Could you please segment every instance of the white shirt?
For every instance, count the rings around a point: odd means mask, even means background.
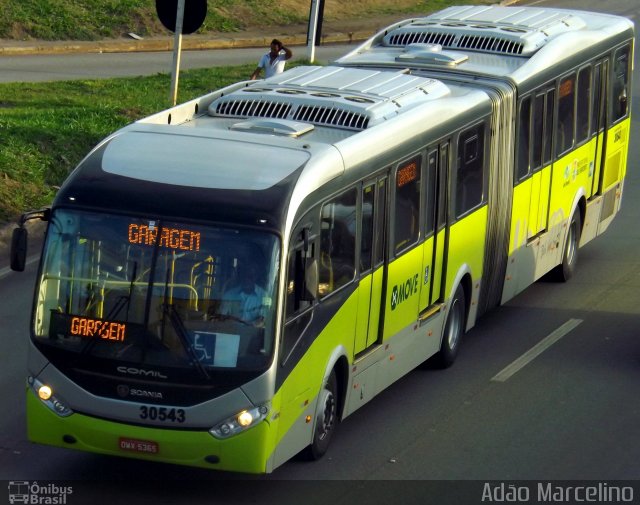
[[[275,59],[271,63],[270,52],[263,55],[259,61],[258,66],[259,68],[263,68],[265,72],[265,78],[271,77],[284,71],[286,59],[286,53],[282,50]]]

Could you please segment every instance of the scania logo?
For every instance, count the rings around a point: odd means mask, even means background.
[[[127,385],[118,385],[117,388],[117,393],[119,397],[125,398],[129,395],[130,389]]]
[[[130,389],[130,396],[141,397],[159,399],[163,399],[163,396],[161,392],[145,390],[137,389]]]
[[[150,377],[154,378],[167,379],[167,376],[163,375],[160,371],[154,370],[148,370],[132,367],[121,366],[117,367],[117,371],[123,374],[134,375],[144,377]]]
[[[135,397],[140,397],[158,399],[163,399],[163,395],[161,392],[131,388],[129,386],[121,384],[117,386],[117,393],[120,397],[125,398],[130,396]]]

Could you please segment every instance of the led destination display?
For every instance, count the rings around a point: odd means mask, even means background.
[[[199,251],[201,235],[200,232],[185,229],[181,229],[166,227],[162,227],[159,242],[159,246],[167,248],[188,251]],[[158,228],[153,221],[148,224],[142,224],[130,223],[128,229],[128,241],[132,244],[154,246],[158,236]]]

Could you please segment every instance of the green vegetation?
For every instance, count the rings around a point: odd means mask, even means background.
[[[160,30],[161,26],[155,14],[155,2],[145,0],[0,0],[0,11],[4,14],[0,19],[0,38],[15,39],[25,39],[30,38],[48,40],[94,40],[102,38],[118,37],[125,33],[137,30],[144,33],[151,33]]]
[[[130,32],[143,36],[167,35],[167,31],[157,19],[154,0],[0,0],[0,39],[85,40],[94,40],[120,37]],[[310,0],[208,0],[207,18],[198,33],[203,34],[214,32],[233,32],[241,30],[255,30],[293,24],[306,24],[309,13]],[[325,21],[348,20],[357,21],[382,15],[395,14],[399,15],[431,12],[453,4],[480,3],[491,3],[496,0],[351,0],[347,2],[340,0],[326,0],[324,15]]]
[[[169,100],[170,77],[164,73],[149,77],[125,78],[105,80],[85,80],[29,84],[20,83],[0,84],[0,112],[0,223],[13,219],[22,212],[49,204],[59,186],[78,163],[99,141],[115,130],[139,118],[167,108]],[[183,102],[210,91],[247,78],[256,65],[213,68],[181,72],[179,102]]]
[[[22,212],[50,203],[58,187],[88,151],[108,134],[134,120],[166,108],[168,104],[169,75],[157,75],[143,78],[74,81],[34,84],[0,84],[0,223],[14,218]],[[168,35],[157,19],[154,0],[0,0],[0,38],[12,39],[85,40],[119,37],[129,32],[145,35]],[[256,30],[296,23],[306,23],[309,12],[309,1],[294,0],[208,0],[208,16],[199,33],[217,31]],[[352,0],[325,0],[325,21],[338,20],[349,26],[383,15],[399,15],[431,12],[455,3],[492,3],[492,0]],[[182,72],[180,80],[180,103],[245,78],[254,69],[252,65]]]

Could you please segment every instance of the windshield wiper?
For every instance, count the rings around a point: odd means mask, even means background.
[[[162,328],[162,337],[164,340],[164,318],[168,315],[172,325],[178,336],[182,346],[192,363],[204,379],[209,379],[209,375],[199,359],[189,339],[189,332],[185,327],[181,317],[173,304],[167,303],[167,294],[169,286],[170,272],[168,268],[165,275],[164,296],[164,300],[162,304],[163,319]]]
[[[210,377],[205,368],[200,361],[192,345],[189,340],[189,336],[188,331],[185,327],[181,318],[174,305],[163,303],[162,306],[163,316],[169,316],[172,325],[178,336],[183,348],[186,352],[190,359],[190,360],[203,378],[208,380]]]
[[[127,308],[126,319],[128,322],[129,318],[129,313],[131,305],[131,301],[135,282],[136,280],[138,264],[138,261],[134,261],[133,272],[131,276],[131,281],[129,289],[129,293],[127,299]]]

